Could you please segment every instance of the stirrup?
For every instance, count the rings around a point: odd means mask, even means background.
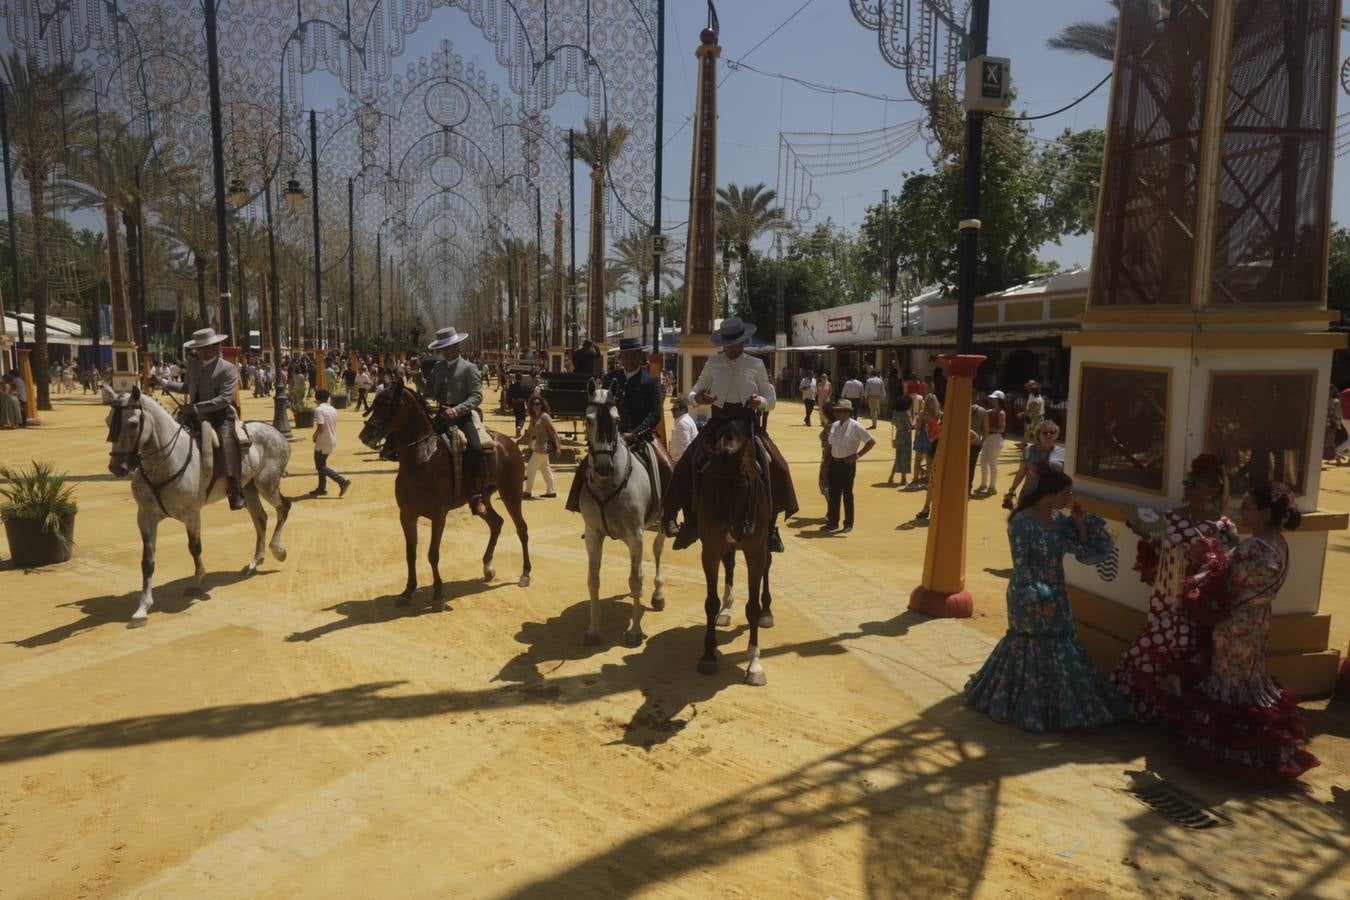
[[[486,513],[486,505],[484,495],[480,492],[472,495],[469,503],[472,513],[477,516],[484,516]]]
[[[786,551],[778,529],[775,525],[770,531],[768,538],[768,548],[771,552],[778,553],[782,553]]]

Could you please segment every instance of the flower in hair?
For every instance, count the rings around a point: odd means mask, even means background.
[[[1192,462],[1190,468],[1193,473],[1217,473],[1220,468],[1220,462],[1218,458],[1214,453],[1206,452],[1198,455]]]
[[[1270,492],[1272,501],[1276,501],[1283,500],[1292,505],[1294,501],[1293,491],[1288,484],[1279,480],[1270,485]]]

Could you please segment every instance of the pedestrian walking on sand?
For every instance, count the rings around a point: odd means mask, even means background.
[[[865,427],[853,417],[854,411],[850,399],[842,398],[834,405],[835,422],[831,425],[828,438],[829,449],[827,519],[825,530],[838,529],[841,499],[843,506],[843,533],[849,533],[853,529],[855,504],[853,491],[857,461],[875,446],[875,441]]]
[[[812,414],[816,400],[816,379],[808,369],[804,374],[799,383],[799,392],[805,406],[804,425],[810,426]]]
[[[868,377],[863,386],[863,393],[872,421],[872,428],[875,429],[885,395],[885,387],[883,379],[874,372]]]
[[[922,398],[916,395],[897,395],[892,416],[895,435],[892,443],[896,451],[892,469],[887,484],[892,486],[895,482],[895,474],[900,473],[900,486],[905,487],[912,461],[913,437],[922,406]]]
[[[310,492],[310,496],[323,496],[327,495],[326,480],[331,477],[339,486],[339,497],[344,496],[352,482],[329,467],[326,462],[336,448],[336,438],[337,416],[336,409],[329,403],[330,393],[327,389],[319,389],[314,396],[318,402],[314,412],[315,431],[313,435],[315,468],[318,475],[318,487]]]
[[[859,416],[863,400],[864,384],[858,377],[856,373],[851,372],[840,390],[840,398],[849,400],[851,404],[851,417],[856,420]]]
[[[527,462],[525,474],[526,482],[525,499],[532,499],[534,482],[537,474],[542,473],[546,491],[541,497],[546,498],[557,497],[550,459],[559,446],[559,439],[550,415],[550,408],[545,398],[538,396],[529,400],[530,422],[528,432],[531,448],[531,454]]]

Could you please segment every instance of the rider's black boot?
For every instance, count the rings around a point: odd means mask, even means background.
[[[674,550],[681,550],[692,546],[698,538],[697,524],[695,520],[692,516],[687,516],[679,529],[672,546]]]
[[[772,527],[768,537],[768,547],[771,552],[779,553],[783,553],[785,550],[778,528],[776,526]]]
[[[245,499],[237,482],[230,478],[227,484],[227,493],[229,508],[236,511],[244,509],[246,505]]]

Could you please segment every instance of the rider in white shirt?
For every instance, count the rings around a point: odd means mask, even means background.
[[[694,461],[703,442],[716,437],[728,423],[738,420],[753,422],[757,413],[770,411],[776,403],[775,390],[762,361],[744,353],[744,344],[754,332],[755,326],[733,317],[723,321],[718,332],[711,336],[713,343],[723,347],[722,352],[708,359],[687,398],[689,405],[713,406],[710,421],[683,454],[663,499],[663,525],[668,535],[675,535],[674,550],[690,546],[698,538],[693,506]],[[763,430],[754,431],[770,459],[769,481],[773,502],[772,516],[781,512],[787,517],[794,515],[798,507],[790,472],[781,452]],[[769,545],[774,552],[782,552],[783,546],[776,526],[771,526]],[[685,523],[676,531],[675,518],[682,511]]]
[[[683,398],[677,397],[672,402],[672,413],[674,417],[674,423],[669,448],[671,456],[677,463],[693,441],[697,438],[698,428],[689,413],[688,405]]]

